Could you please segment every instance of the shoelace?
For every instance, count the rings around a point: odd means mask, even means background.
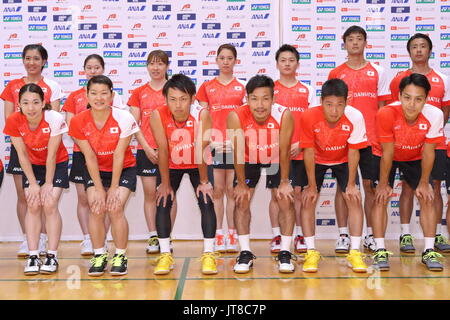
[[[413,239],[414,238],[410,235],[406,235],[402,237],[401,242],[401,246],[408,245],[412,245]]]
[[[235,245],[236,241],[236,239],[234,235],[235,234],[227,234],[230,236],[228,237],[230,241],[229,245],[230,244],[231,245]]]
[[[211,258],[215,259],[220,257],[220,253],[218,252],[207,252],[203,253],[199,260],[202,262],[206,259]]]
[[[94,256],[90,261],[94,266],[95,267],[101,267],[104,261],[105,260],[107,259],[107,255],[105,254],[103,254],[97,257]]]
[[[47,255],[45,263],[45,265],[58,265],[58,263],[55,256],[51,255]]]
[[[38,265],[36,266],[42,265],[42,261],[36,256],[31,256],[29,259],[31,260],[29,264],[29,266],[34,266]]]
[[[434,251],[430,251],[424,255],[423,258],[424,260],[428,260],[428,259],[432,262],[439,262],[439,259],[444,257],[439,253]]]
[[[280,254],[279,255],[274,257],[275,261],[278,261],[282,263],[283,264],[289,264],[291,259],[295,261],[297,261],[297,256],[289,252],[285,253],[283,252],[284,253]]]
[[[247,251],[248,252],[241,252],[241,253],[236,259],[237,263],[240,264],[248,264],[252,259],[256,259],[256,255],[255,257],[251,252]]]
[[[114,266],[118,267],[122,265],[122,264],[126,259],[127,258],[123,255],[121,254],[119,255],[115,255],[112,260],[112,266]]]
[[[170,264],[173,264],[174,262],[174,260],[171,254],[169,253],[163,253],[155,260],[154,264],[158,264],[161,260],[165,259],[169,259]]]
[[[374,261],[375,260],[382,261],[387,261],[389,255],[393,255],[393,253],[389,251],[383,250],[385,251],[376,251],[373,256]]]
[[[148,244],[151,246],[157,246],[159,245],[159,241],[157,237],[152,237],[148,240]]]
[[[361,252],[359,251],[355,251],[357,252],[352,252],[348,254],[348,257],[349,259],[355,257],[360,257],[362,260],[366,258],[367,256]]]
[[[442,235],[437,235],[435,238],[435,242],[439,244],[448,244],[448,240]]]
[[[311,256],[318,257],[319,260],[322,260],[323,259],[319,252],[317,251],[311,251],[311,250],[301,255],[303,256],[305,260],[311,257]]]
[[[219,245],[223,245],[224,243],[224,236],[222,235],[217,235],[216,238],[216,244]]]

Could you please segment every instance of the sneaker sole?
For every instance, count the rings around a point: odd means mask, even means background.
[[[40,274],[39,273],[39,271],[34,271],[30,272],[24,272],[24,275],[28,276],[32,276]]]
[[[351,268],[353,272],[358,273],[365,273],[367,272],[367,268],[353,268],[351,264],[347,264],[349,265],[347,266]]]
[[[297,253],[306,253],[307,251],[307,249],[295,249],[294,252]]]
[[[435,247],[434,249],[439,252],[442,253],[450,253],[450,249],[445,250],[441,250]]]
[[[231,253],[235,253],[240,252],[236,249],[228,249],[224,252]]]
[[[315,273],[319,270],[317,269],[302,269],[303,272],[310,273]]]
[[[349,252],[349,250],[339,249],[337,249],[336,248],[335,253],[342,254],[348,254]]]
[[[59,270],[52,271],[50,271],[42,270],[42,269],[38,272],[41,274],[47,275],[54,274]]]
[[[294,273],[295,271],[295,269],[291,270],[292,269],[279,269],[279,272],[282,273]]]
[[[123,272],[111,272],[110,270],[110,275],[113,276],[122,276],[127,274],[127,271]]]
[[[216,271],[211,271],[213,270],[209,271],[203,271],[202,269],[202,274],[207,275],[214,275],[218,273],[217,269]]]
[[[280,249],[271,249],[271,253],[276,254],[280,252],[282,250]]]
[[[373,265],[373,268],[377,269],[379,271],[389,271],[390,269],[390,267],[385,267],[381,268],[375,265]]]
[[[27,258],[29,255],[29,253],[17,253],[17,257],[22,258]]]
[[[99,272],[91,273],[88,272],[88,276],[95,277],[99,277],[103,275],[104,275],[104,270],[103,272]]]
[[[251,271],[250,270],[250,269],[246,270],[234,270],[235,273],[240,274],[245,274]]]
[[[160,250],[146,250],[146,253],[149,254],[155,254],[160,253]]]
[[[81,256],[85,257],[86,256],[90,256],[94,255],[94,252],[85,252],[81,253]]]
[[[153,273],[156,275],[164,275],[168,274],[174,269],[174,265],[172,265],[168,271],[166,270],[154,271]]]

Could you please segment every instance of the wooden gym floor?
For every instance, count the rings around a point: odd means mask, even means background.
[[[219,260],[219,273],[214,276],[205,276],[201,274],[199,257],[202,249],[202,241],[174,241],[175,269],[167,276],[154,276],[151,263],[158,255],[145,255],[145,241],[131,241],[128,250],[128,275],[121,277],[112,277],[108,273],[98,278],[87,277],[89,258],[84,258],[79,255],[79,242],[62,242],[59,251],[59,272],[51,276],[24,276],[23,271],[25,260],[16,258],[19,242],[0,243],[0,299],[38,300],[79,299],[93,300],[98,299],[169,300],[173,299],[214,300],[226,299],[230,300],[249,299],[273,300],[344,299],[382,300],[387,299],[418,299],[431,300],[450,299],[450,257],[444,259],[444,272],[429,272],[420,261],[421,240],[415,243],[417,250],[415,255],[399,256],[398,241],[387,241],[388,248],[395,253],[390,259],[391,271],[381,273],[370,268],[368,274],[354,273],[347,267],[345,257],[334,255],[334,240],[317,240],[318,248],[323,256],[317,273],[305,273],[301,271],[301,258],[297,262],[297,270],[292,274],[279,274],[277,268],[277,264],[269,253],[269,240],[256,240],[251,242],[252,250],[257,257],[252,272],[242,275],[236,275],[232,270],[236,255],[232,254],[223,255]],[[372,262],[368,259],[368,266]]]

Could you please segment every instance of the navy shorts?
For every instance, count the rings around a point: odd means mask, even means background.
[[[72,157],[72,164],[69,177],[69,181],[76,183],[83,184],[84,182],[83,178],[85,170],[86,170],[85,159],[83,153],[80,151],[74,151]]]
[[[53,187],[57,187],[65,189],[69,188],[68,164],[68,161],[64,161],[66,162],[57,163],[55,169],[53,181]],[[34,165],[33,163],[32,167],[36,180],[39,186],[41,186],[45,183],[46,171],[46,165]],[[24,173],[22,177],[22,182],[23,188],[29,188],[29,181]]]
[[[146,155],[144,150],[137,150],[136,159],[136,163],[137,175],[140,176],[149,176],[147,177],[159,176],[159,170],[158,165],[151,162]]]
[[[245,175],[246,183],[249,188],[255,188],[261,176],[261,172],[263,168],[265,168],[266,180],[266,188],[273,189],[279,187],[281,178],[279,164],[255,164],[245,163]],[[237,178],[235,174],[234,182],[233,185],[236,186],[237,184]]]
[[[317,187],[318,191],[320,192],[327,170],[331,168],[332,176],[336,178],[337,183],[344,193],[348,184],[349,174],[348,162],[334,165],[316,164],[315,167],[315,175]],[[303,190],[308,184],[307,176],[305,180],[301,186]],[[355,184],[359,186],[359,179],[357,174]]]
[[[291,160],[290,176],[290,180],[293,187],[300,186],[304,186],[308,184],[306,171],[305,167],[304,162],[303,160]]]
[[[6,173],[16,175],[22,175],[23,173],[23,171],[20,165],[20,164],[17,152],[13,144],[11,142],[10,157],[9,163],[7,168]]]
[[[136,189],[137,180],[136,173],[136,167],[130,167],[128,168],[124,168],[122,171],[119,182],[119,186],[125,187],[129,189],[134,193]],[[103,187],[108,188],[111,186],[112,172],[100,171],[100,176],[102,183]],[[84,179],[85,189],[87,189],[94,186],[94,183],[89,174],[87,169],[83,178]]]

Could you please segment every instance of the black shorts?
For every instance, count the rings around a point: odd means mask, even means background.
[[[447,151],[445,150],[435,150],[435,159],[433,167],[431,174],[432,180],[436,180],[443,181],[446,179],[446,169]]]
[[[10,157],[9,163],[7,168],[6,173],[16,175],[22,175],[23,173],[23,171],[20,165],[20,164],[17,152],[13,144],[11,142]]]
[[[212,165],[214,169],[234,169],[234,164],[233,153],[231,152],[224,153],[220,152],[220,153],[213,150],[211,151],[212,155]]]
[[[159,176],[159,172],[158,165],[151,162],[146,155],[144,150],[137,150],[136,159],[136,163],[137,175],[140,176],[146,176],[150,177]]]
[[[315,175],[317,187],[318,191],[320,192],[327,170],[331,168],[332,176],[336,178],[337,183],[343,192],[345,193],[348,182],[349,176],[349,172],[348,163],[343,163],[334,165],[315,164]],[[301,186],[303,190],[308,184],[307,175]],[[355,184],[359,186],[359,179],[357,173]]]
[[[370,180],[372,179],[373,167],[372,169],[373,163],[373,158],[372,147],[369,146],[360,150],[360,155],[359,166],[361,173],[362,179]]]
[[[129,167],[122,170],[119,182],[119,186],[125,187],[129,189],[134,193],[136,189],[137,180],[136,173],[136,167]],[[100,176],[102,183],[103,187],[108,188],[111,186],[112,172],[100,171]],[[94,183],[89,174],[87,168],[83,178],[84,179],[85,189],[87,189],[94,186]]]
[[[72,157],[72,165],[70,171],[69,177],[69,181],[76,183],[83,184],[84,182],[83,178],[85,170],[86,170],[85,159],[83,153],[80,151],[74,151]]]
[[[402,180],[406,181],[411,188],[415,190],[419,184],[422,172],[421,164],[421,160],[417,160],[413,161],[393,161],[391,170],[389,174],[388,182],[392,189],[394,184],[395,176],[398,167]],[[372,186],[375,187],[379,184],[380,169],[380,165],[381,157],[374,156],[374,170],[372,182]],[[431,175],[430,177],[430,185],[431,183]]]
[[[68,165],[68,161],[64,161],[66,162],[57,163],[56,166],[53,181],[53,187],[57,187],[65,189],[69,188]],[[45,183],[46,171],[46,165],[34,165],[33,163],[32,167],[36,180],[39,186],[41,186]],[[23,188],[29,188],[29,181],[24,173],[22,177],[22,182]]]
[[[266,180],[266,188],[273,189],[279,187],[281,178],[279,164],[255,164],[245,163],[245,182],[249,188],[255,188],[260,179],[261,173],[262,168],[265,168]],[[235,174],[233,185],[236,186],[237,184],[237,178]]]
[[[305,167],[304,162],[303,160],[291,160],[290,176],[290,180],[293,187],[300,186],[300,187],[308,184],[307,180],[307,176]]]
[[[450,159],[448,156],[446,159],[446,182],[447,194],[450,195]]]
[[[179,188],[180,185],[184,174],[188,174],[189,176],[190,181],[195,191],[200,183],[200,177],[198,168],[193,168],[189,169],[169,169],[169,177],[171,186],[175,194]]]

